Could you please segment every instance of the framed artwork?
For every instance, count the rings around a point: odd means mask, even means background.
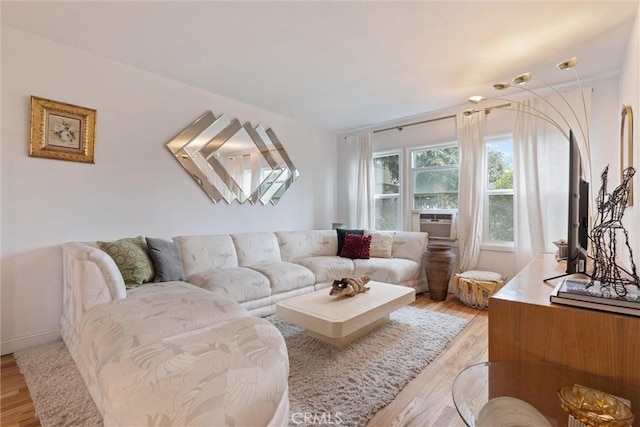
[[[29,156],[89,163],[94,163],[96,110],[42,98],[31,96],[31,132],[29,148]]]
[[[633,166],[633,115],[631,106],[623,106],[621,117],[620,149],[621,171],[621,182],[623,178],[622,173],[627,168]],[[629,181],[629,193],[627,206],[633,206],[633,181]]]

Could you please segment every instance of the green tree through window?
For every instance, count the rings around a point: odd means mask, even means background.
[[[413,208],[417,210],[430,209],[457,209],[458,205],[459,152],[457,145],[412,151],[413,195]]]
[[[374,171],[374,227],[378,230],[395,230],[399,229],[400,209],[400,153],[394,153],[392,154],[386,154],[374,155],[373,161]]]
[[[496,242],[513,242],[514,236],[513,178],[513,144],[511,139],[493,139],[486,143],[487,168],[486,175],[486,199],[487,203],[486,212],[488,231],[485,231],[485,240]]]

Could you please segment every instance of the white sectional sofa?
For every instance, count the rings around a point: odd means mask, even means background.
[[[337,256],[338,242],[336,230],[314,230],[310,231],[288,231],[269,233],[245,233],[226,235],[192,236],[180,236],[173,239],[181,246],[182,264],[187,282],[237,301],[253,315],[264,316],[275,312],[275,304],[282,300],[327,287],[335,280],[343,277],[369,275],[372,280],[412,287],[419,293],[427,290],[426,278],[422,266],[422,258],[428,240],[427,233],[409,232],[387,232],[393,241],[389,258],[351,259]],[[371,233],[374,238],[386,233]]]
[[[286,345],[279,331],[269,322],[258,317],[273,313],[278,301],[330,286],[333,280],[348,276],[369,275],[373,280],[414,287],[418,293],[428,289],[421,260],[427,244],[427,233],[399,232],[381,237],[392,245],[382,258],[352,259],[337,256],[337,235],[335,230],[313,230],[174,237],[180,249],[185,281],[152,282],[127,290],[121,273],[112,257],[92,243],[70,243],[63,245],[64,279],[64,304],[61,322],[63,338],[82,375],[106,425],[288,425],[288,359]]]

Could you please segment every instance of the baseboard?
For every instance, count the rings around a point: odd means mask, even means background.
[[[60,328],[59,328],[33,333],[0,341],[0,353],[3,355],[15,352],[16,351],[55,341],[61,339],[61,332]]]

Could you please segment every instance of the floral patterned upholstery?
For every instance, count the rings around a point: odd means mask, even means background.
[[[299,258],[313,257],[318,256],[333,256],[337,255],[337,235],[335,230],[313,230],[309,231],[299,231],[275,232],[279,242],[282,259],[286,261],[293,261]]]
[[[353,259],[355,267],[353,275],[359,277],[366,275],[375,281],[379,281],[385,283],[407,283],[416,284],[419,280],[421,268],[418,262],[411,260],[398,258],[394,259],[384,258],[372,258],[368,259]]]
[[[180,244],[183,268],[186,277],[187,276],[208,270],[220,268],[233,268],[238,266],[236,251],[233,241],[230,235],[209,235],[205,236],[179,236],[172,239]]]
[[[253,265],[251,268],[263,274],[270,282],[272,293],[275,294],[295,289],[311,286],[316,282],[316,278],[313,272],[304,266],[288,262],[279,262],[277,263],[268,263]]]
[[[402,258],[412,260],[422,264],[422,258],[427,246],[428,240],[428,233],[413,232],[399,231],[394,234],[392,256],[394,258]]]
[[[267,321],[249,316],[246,310],[235,302],[183,282],[165,282],[136,288],[128,297],[95,306],[85,314],[79,327],[80,337],[76,362],[93,398],[104,417],[104,425],[184,425],[197,426],[220,425],[268,425],[288,400],[288,358],[285,343],[279,331]]]
[[[339,257],[334,255],[332,256],[314,256],[295,259],[297,263],[304,266],[313,272],[318,283],[324,282],[328,282],[353,275],[354,269],[354,263],[352,259]]]
[[[177,335],[149,345],[136,347],[125,353],[102,369],[98,380],[106,390],[104,401],[111,425],[124,426],[161,425],[184,426],[270,426],[280,406],[288,403],[288,357],[284,340],[279,332],[266,320],[250,317],[243,318],[196,330],[188,334]]]
[[[234,268],[221,268],[208,270],[195,274],[190,275],[186,277],[187,282],[191,283],[214,293],[233,300],[237,302],[244,302],[266,297],[271,295],[271,290],[269,279],[258,271],[243,267],[238,267]]]
[[[251,266],[257,264],[261,264],[281,262],[280,248],[276,237],[274,233],[244,233],[240,234],[235,234],[231,236],[235,246],[238,258],[238,265],[243,266]]]

